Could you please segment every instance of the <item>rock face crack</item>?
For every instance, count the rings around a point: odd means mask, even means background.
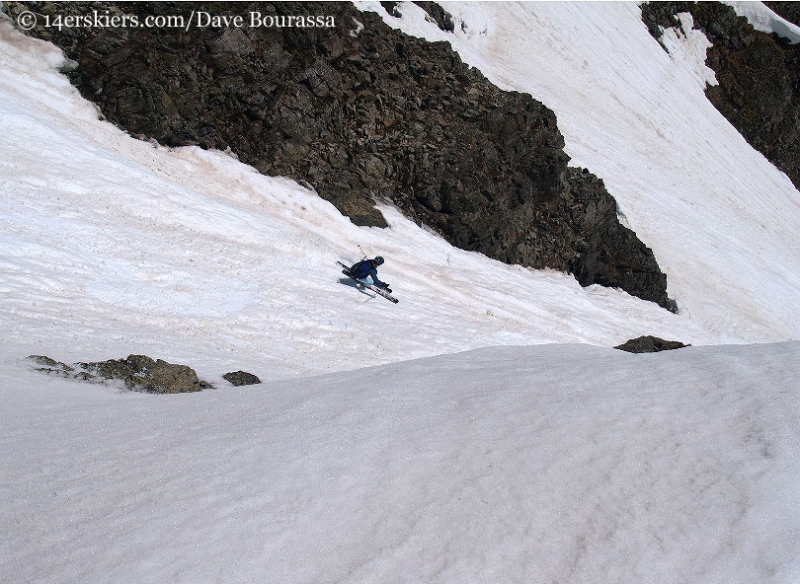
[[[43,15],[98,12],[146,17],[205,12],[223,17],[258,13],[262,21],[268,17],[333,16],[335,27],[113,28],[36,28],[28,33],[58,44],[77,65],[66,73],[83,96],[97,104],[105,117],[133,135],[154,139],[168,146],[196,145],[209,149],[229,150],[264,174],[305,181],[358,225],[387,226],[374,201],[389,200],[414,221],[431,227],[452,244],[508,263],[572,272],[583,285],[602,283],[669,308],[665,280],[651,251],[617,220],[615,203],[598,178],[583,170],[570,168],[554,113],[529,95],[499,90],[474,68],[465,65],[447,43],[432,43],[391,30],[375,13],[363,13],[346,3],[49,3],[7,4],[10,15],[29,9]],[[450,24],[449,15],[433,3],[420,3],[445,30]]]

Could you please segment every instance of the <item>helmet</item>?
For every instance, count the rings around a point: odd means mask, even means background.
[[[384,262],[384,258],[380,256],[376,256],[373,261],[375,262],[375,264],[379,266],[383,264]]]

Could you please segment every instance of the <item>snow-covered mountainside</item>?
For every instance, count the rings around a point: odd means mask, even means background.
[[[652,250],[669,278],[669,295],[706,326],[734,341],[742,329],[758,330],[762,340],[797,339],[799,321],[793,314],[800,291],[800,254],[795,235],[800,227],[800,196],[786,176],[752,149],[704,96],[705,83],[713,82],[713,72],[703,65],[708,42],[700,31],[692,30],[690,18],[683,35],[668,31],[667,54],[648,34],[635,3],[593,3],[468,4],[443,2],[456,21],[454,34],[441,31],[419,7],[407,2],[398,7],[402,18],[390,17],[377,2],[360,5],[384,14],[386,22],[411,34],[451,43],[461,57],[503,88],[531,93],[555,111],[573,165],[583,166],[602,177],[631,227]],[[763,269],[765,278],[754,276]]]
[[[635,3],[444,3],[456,22],[453,33],[442,32],[415,4],[401,3],[392,17],[379,2],[357,4],[407,33],[446,42],[498,86],[530,94],[555,111],[571,162],[600,176],[618,202],[621,217],[654,252],[680,310],[676,314],[615,289],[581,286],[570,274],[511,266],[453,247],[388,204],[380,206],[389,228],[358,227],[315,193],[289,179],[266,177],[223,152],[167,147],[133,138],[104,120],[59,71],[65,59],[54,45],[25,36],[0,17],[0,410],[0,582],[727,582],[788,584],[800,580],[800,524],[795,494],[800,488],[800,322],[795,308],[800,304],[800,193],[710,105],[703,92],[713,73],[701,65],[706,41],[686,20],[685,34],[665,31],[665,50],[650,36]],[[133,352],[189,365],[218,388],[180,397],[131,394],[114,385],[84,384],[35,372],[25,356],[42,353],[68,363],[124,357]],[[380,274],[401,301],[395,305],[352,287],[335,264],[384,255]],[[609,348],[646,333],[696,346],[650,356],[630,355]],[[220,375],[240,368],[257,374],[265,384],[233,389]]]

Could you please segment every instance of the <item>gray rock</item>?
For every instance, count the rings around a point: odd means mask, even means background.
[[[109,380],[114,379],[122,380],[129,390],[160,394],[196,392],[213,386],[205,382],[199,380],[194,370],[188,366],[171,364],[160,359],[156,360],[142,355],[131,355],[124,359],[87,363],[79,363],[80,368],[88,375]]]
[[[223,375],[223,378],[235,386],[242,386],[247,385],[260,384],[261,380],[256,376],[247,372],[241,371],[227,373]]]
[[[239,56],[245,56],[251,54],[255,50],[252,43],[242,29],[234,27],[229,27],[224,29],[221,35],[208,43],[212,53],[232,53]]]
[[[109,380],[121,380],[129,390],[161,394],[194,392],[213,387],[210,383],[199,380],[194,370],[184,365],[174,365],[160,359],[156,360],[142,355],[131,355],[124,359],[99,362],[77,363],[72,366],[56,361],[46,356],[31,356],[27,358],[40,366],[37,370],[80,380],[98,382]]]
[[[67,377],[71,376],[75,369],[66,364],[43,355],[32,355],[27,357],[27,360],[29,360],[40,366],[36,368],[36,370],[47,373]]]

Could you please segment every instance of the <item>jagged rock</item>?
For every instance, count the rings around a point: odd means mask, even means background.
[[[252,43],[240,28],[226,28],[220,36],[209,43],[209,48],[212,54],[225,53],[231,53],[240,56],[248,55],[254,51]]]
[[[31,355],[26,358],[41,366],[35,369],[39,371],[51,374],[56,374],[65,377],[69,377],[74,372],[74,368],[64,363],[55,360],[49,357],[42,355]]]
[[[385,9],[388,14],[397,18],[401,17],[402,15],[396,8],[399,2],[395,1],[381,1],[380,4]]]
[[[455,24],[451,14],[445,11],[437,2],[427,1],[414,1],[415,4],[421,7],[437,25],[442,31],[449,32],[453,32],[455,28]]]
[[[777,36],[756,31],[743,17],[738,17],[732,7],[716,2],[651,2],[641,6],[643,19],[651,33],[658,40],[661,35],[661,28],[679,25],[675,15],[686,12],[692,15],[695,27],[703,31],[712,45],[707,51],[706,65],[715,71],[718,86],[707,86],[706,93],[709,100],[731,123],[751,145],[787,175],[796,187],[800,189],[800,44],[793,45]],[[797,8],[789,8],[789,15],[799,16]],[[794,3],[774,3],[780,9],[781,5]]]
[[[80,368],[84,370],[88,375],[108,379],[118,379],[123,381],[129,390],[142,391],[150,393],[165,394],[195,392],[212,386],[205,382],[199,380],[195,371],[188,366],[171,364],[160,359],[156,360],[142,355],[131,355],[124,359],[87,363],[79,363]]]
[[[305,181],[358,225],[387,226],[374,201],[388,200],[417,222],[437,230],[451,244],[509,263],[574,272],[583,286],[595,283],[621,288],[631,294],[667,306],[666,281],[649,249],[631,232],[618,225],[611,196],[594,188],[583,172],[571,170],[554,113],[529,95],[498,90],[477,69],[466,66],[446,42],[431,43],[390,29],[375,13],[361,12],[348,3],[182,3],[180,12],[203,11],[214,14],[331,15],[336,27],[249,27],[234,31],[216,28],[36,28],[29,33],[55,42],[78,65],[65,72],[86,98],[96,103],[106,118],[135,135],[147,136],[169,146],[195,145],[231,152],[261,172]],[[139,17],[175,14],[172,3],[41,3],[34,8],[41,14],[85,13],[92,10],[124,12]],[[433,3],[420,3],[447,28],[446,13]],[[12,15],[27,7],[19,3],[7,4]]]
[[[235,372],[230,372],[223,375],[223,378],[235,386],[242,386],[247,385],[260,384],[261,380],[256,376],[250,373],[242,371]]]
[[[171,364],[160,359],[156,360],[142,355],[131,355],[124,359],[86,363],[82,362],[69,366],[45,356],[30,356],[29,359],[42,366],[38,370],[87,381],[121,380],[129,390],[163,394],[194,392],[213,387],[210,383],[199,380],[194,370],[188,366]]]
[[[677,341],[667,341],[654,336],[642,336],[637,338],[628,340],[623,344],[613,347],[631,353],[650,353],[683,348],[689,346]]]
[[[673,312],[677,311],[677,305],[666,296],[666,276],[660,271],[652,250],[643,244],[633,232],[619,223],[617,215],[616,202],[606,190],[602,180],[585,170],[570,169],[570,195],[565,213],[575,210],[570,217],[575,246],[566,270],[574,274],[582,285],[598,284],[630,291],[637,290],[639,297],[655,302]]]

